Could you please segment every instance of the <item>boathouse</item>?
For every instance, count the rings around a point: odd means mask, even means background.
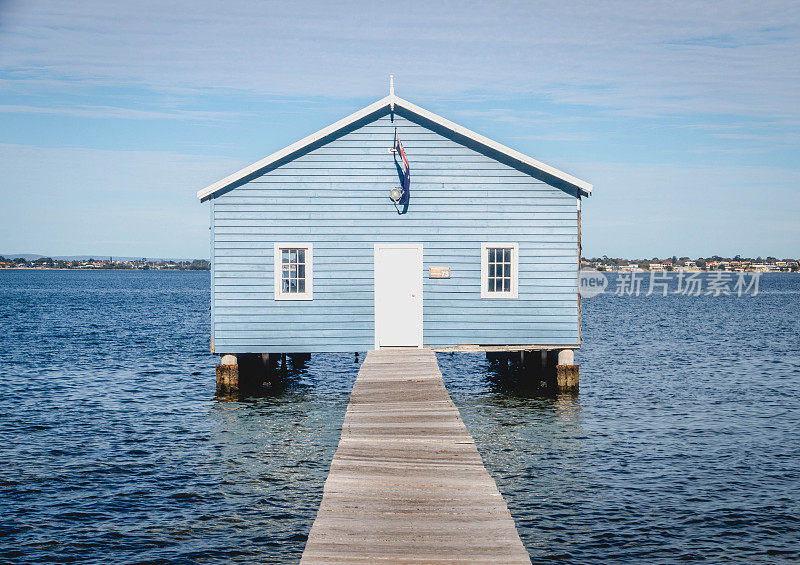
[[[469,130],[401,98],[390,95],[313,134],[197,192],[199,199],[210,204],[211,240],[211,350],[224,355],[223,365],[233,365],[241,354],[353,352],[390,347],[409,347],[456,351],[562,351],[558,364],[572,365],[571,351],[581,346],[579,283],[581,198],[591,195],[592,185]]]

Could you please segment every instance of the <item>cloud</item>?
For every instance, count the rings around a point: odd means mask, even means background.
[[[31,114],[41,114],[88,118],[106,118],[136,120],[147,119],[151,120],[155,119],[201,121],[211,121],[227,119],[233,116],[238,116],[242,113],[226,112],[196,111],[173,110],[159,111],[107,106],[42,107],[25,105],[7,105],[0,105],[0,113]]]
[[[770,1],[755,4],[743,1],[720,4],[680,1],[661,4],[618,2],[405,3],[401,15],[394,4],[351,2],[162,2],[110,3],[96,1],[40,1],[7,4],[0,34],[0,63],[5,81],[44,81],[74,87],[76,80],[85,85],[135,85],[153,89],[184,89],[198,93],[210,88],[267,95],[354,98],[383,96],[387,74],[396,73],[399,93],[414,99],[471,93],[542,94],[559,103],[612,108],[638,115],[705,112],[769,116],[799,116],[796,94],[800,69],[788,64],[800,50],[800,10],[797,3]]]
[[[4,128],[2,139],[19,144],[0,146],[0,191],[15,214],[0,229],[0,239],[15,249],[40,249],[49,253],[100,252],[171,255],[205,254],[207,211],[194,200],[194,191],[387,93],[388,73],[392,72],[400,95],[539,158],[595,183],[598,192],[586,204],[586,245],[639,254],[663,254],[659,247],[747,243],[755,254],[782,253],[798,243],[798,228],[789,229],[798,213],[797,174],[786,170],[798,140],[800,75],[800,3],[780,0],[713,2],[545,1],[473,2],[322,2],[178,1],[101,2],[97,0],[0,0],[0,110],[3,119],[20,127]],[[184,147],[184,153],[32,147],[22,143],[144,148]],[[742,232],[741,222],[754,217],[766,228]],[[127,120],[110,127],[87,118]],[[69,249],[51,249],[52,241],[71,241]],[[212,157],[215,152],[248,157],[241,160]],[[72,120],[36,119],[36,115],[77,117]],[[108,248],[92,247],[93,238],[108,242]],[[133,121],[164,120],[157,127]]]

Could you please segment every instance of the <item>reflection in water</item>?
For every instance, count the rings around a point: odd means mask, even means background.
[[[289,390],[294,390],[309,377],[308,366],[311,359],[311,354],[274,354],[270,355],[250,354],[240,354],[237,359],[239,366],[239,391],[234,393],[223,393],[217,392],[217,399],[221,401],[236,402],[259,397],[279,397]]]
[[[555,360],[551,355],[550,362],[554,364],[545,369],[542,365],[541,351],[534,352],[501,354],[486,354],[487,366],[483,370],[486,378],[496,392],[515,396],[538,397],[554,396],[559,394],[555,381]]]

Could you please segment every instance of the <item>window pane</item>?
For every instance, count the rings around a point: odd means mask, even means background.
[[[297,294],[305,294],[307,291],[307,285],[306,260],[312,258],[306,256],[307,248],[279,248],[281,261],[279,274],[280,280],[279,292],[286,295]]]
[[[513,255],[513,248],[487,248],[487,268],[485,272],[486,280],[486,290],[490,293],[512,293],[513,279],[512,281],[514,256]]]

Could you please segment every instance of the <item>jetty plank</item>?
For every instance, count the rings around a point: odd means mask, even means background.
[[[530,561],[505,502],[484,466],[473,440],[445,388],[435,355],[430,349],[384,350],[368,352],[355,382],[344,420],[340,442],[324,487],[323,498],[301,560],[304,565],[327,563],[526,563]]]

